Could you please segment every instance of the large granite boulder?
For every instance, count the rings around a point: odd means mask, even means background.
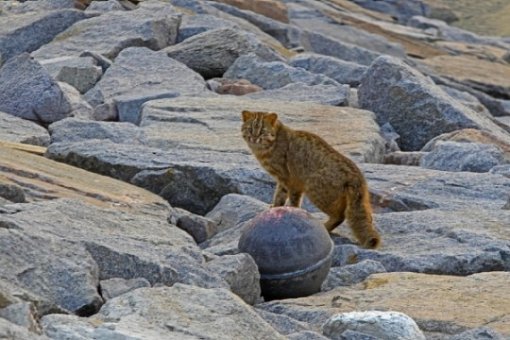
[[[34,51],[32,55],[38,59],[50,59],[63,56],[78,56],[83,52],[87,50],[101,54],[109,58],[114,58],[124,49],[131,46],[144,46],[152,49],[158,50],[175,43],[180,19],[172,6],[159,2],[150,2],[133,11],[112,11],[99,16],[78,22],[60,34],[51,42]]]
[[[259,41],[255,35],[232,28],[219,28],[195,35],[176,45],[168,47],[164,50],[170,57],[183,63],[206,78],[221,77],[239,56],[250,53],[254,53],[263,60],[270,61],[280,61],[284,59],[278,53]]]
[[[151,339],[176,339],[188,340],[201,338],[220,339],[273,339],[277,340],[285,339],[237,296],[225,289],[205,289],[176,283],[173,287],[145,288],[138,289],[108,301],[102,308],[98,314],[90,318],[77,319],[77,317],[54,314],[46,316],[42,319],[42,324],[45,334],[52,338],[76,337],[106,339],[110,338]]]
[[[80,11],[71,9],[62,9],[64,10],[50,11],[30,12],[19,14],[14,14],[2,16],[2,24],[0,27],[0,53],[4,61],[24,52],[31,52],[50,42],[57,35],[78,21],[92,17]]]
[[[67,117],[70,113],[72,108],[69,98],[65,95],[59,85],[37,61],[31,58],[29,54],[24,53],[9,60],[0,70],[0,110],[18,117],[42,123],[50,123]]]
[[[358,92],[360,107],[376,112],[378,124],[383,124],[389,122],[400,136],[399,144],[403,151],[416,151],[420,149],[431,139],[441,134],[464,128],[474,128],[488,131],[505,141],[510,141],[510,134],[496,124],[488,117],[464,106],[454,100],[428,78],[401,61],[391,57],[379,57],[370,67],[364,75]]]
[[[170,58],[162,51],[156,52],[144,47],[131,47],[122,51],[97,84],[85,94],[85,98],[95,109],[96,118],[101,117],[120,120],[137,124],[139,122],[141,107],[144,102],[159,98],[171,98],[183,95],[200,95],[208,92],[203,78],[180,62]]]

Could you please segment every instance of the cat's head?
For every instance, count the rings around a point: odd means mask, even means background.
[[[277,113],[244,111],[242,113],[243,124],[241,129],[243,138],[251,148],[255,148],[262,149],[271,147],[276,139],[276,136],[278,128],[278,118]]]

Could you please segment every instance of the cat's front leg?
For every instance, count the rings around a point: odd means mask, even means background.
[[[272,207],[284,206],[286,202],[288,196],[288,192],[286,188],[279,183],[278,182],[274,194]]]
[[[289,200],[290,206],[300,208],[302,201],[303,193],[298,191],[293,191],[291,190],[288,195],[289,196]]]

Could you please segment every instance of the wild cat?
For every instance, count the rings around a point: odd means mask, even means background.
[[[380,236],[373,226],[372,213],[367,184],[363,174],[353,161],[342,155],[320,137],[310,132],[294,130],[281,123],[276,113],[243,111],[242,135],[251,150],[264,169],[276,179],[277,184],[273,199],[273,206],[283,206],[288,201],[291,206],[300,207],[303,195],[307,196],[313,204],[329,216],[329,220],[325,224],[326,230],[331,231],[343,222],[346,217],[355,236],[363,247],[370,248],[377,248],[381,242]]]

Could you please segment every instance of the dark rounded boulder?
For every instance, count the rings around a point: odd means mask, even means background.
[[[301,209],[290,207],[277,207],[261,213],[257,215],[243,233],[239,241],[238,247],[240,251],[250,254],[254,259],[258,266],[261,277],[261,284],[262,294],[266,300],[306,296],[320,291],[321,285],[329,272],[333,250],[333,242],[323,225],[316,220],[308,213]]]

